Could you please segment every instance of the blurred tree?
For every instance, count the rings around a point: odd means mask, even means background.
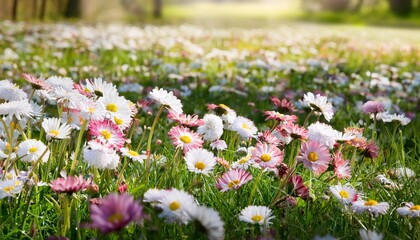
[[[402,16],[406,16],[410,14],[412,10],[413,6],[413,4],[412,0],[388,0],[390,7],[391,11],[397,15]]]
[[[42,0],[41,3],[40,18],[42,21],[45,17],[46,7],[46,0]]]
[[[15,21],[17,20],[17,14],[18,0],[13,0],[12,9],[12,20]]]
[[[64,16],[68,18],[77,18],[81,17],[81,4],[80,0],[68,0]]]
[[[160,18],[162,15],[162,0],[153,0],[153,16],[156,18]]]

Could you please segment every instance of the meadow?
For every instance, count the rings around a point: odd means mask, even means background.
[[[307,25],[303,24],[266,28],[235,28],[180,26],[87,25],[62,23],[44,24],[15,23],[3,21],[0,26],[0,239],[420,239],[420,193],[419,189],[420,122],[416,116],[420,113],[420,57],[419,33],[415,31],[366,27]]]

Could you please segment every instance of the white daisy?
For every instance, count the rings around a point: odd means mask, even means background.
[[[156,206],[163,210],[159,215],[160,218],[165,218],[169,222],[179,222],[185,224],[189,222],[191,218],[186,210],[192,208],[196,206],[195,199],[191,195],[186,192],[182,190],[174,189],[169,190],[171,191],[166,191],[165,193],[159,201],[159,202]]]
[[[356,200],[357,200],[358,195],[356,191],[352,188],[347,186],[337,185],[333,186],[330,186],[329,189],[330,191],[339,202],[344,205],[349,204]]]
[[[118,94],[118,92],[115,86],[111,83],[109,83],[105,81],[101,78],[95,78],[92,80],[86,80],[86,82],[83,86],[83,84],[80,85],[82,86],[84,91],[92,93],[94,93],[96,96],[101,97],[105,95],[114,94]]]
[[[336,142],[337,136],[339,136],[339,132],[333,129],[330,125],[318,122],[311,124],[308,128],[308,136],[309,140],[317,141],[325,145],[329,148],[332,149],[334,145]]]
[[[45,82],[53,88],[58,88],[60,87],[68,91],[72,90],[73,88],[74,81],[71,79],[67,77],[53,76],[45,80],[47,81]]]
[[[149,94],[149,98],[150,98],[158,102],[178,114],[183,113],[182,107],[183,107],[181,102],[178,98],[173,95],[173,92],[169,92],[163,89],[154,88]]]
[[[309,92],[308,93],[304,95],[304,99],[301,102],[303,107],[309,107],[318,115],[323,115],[326,120],[329,121],[331,120],[334,114],[332,104],[327,102],[327,97],[317,94],[316,97],[313,93]]]
[[[224,223],[221,218],[218,212],[211,208],[203,206],[197,206],[187,209],[188,214],[192,221],[196,221],[200,225],[198,229],[202,229],[206,232],[208,239],[213,240],[220,240],[224,239]]]
[[[397,122],[404,126],[411,122],[411,119],[402,114],[385,114],[381,116],[381,120],[384,122]]]
[[[375,200],[367,200],[369,201],[362,200],[358,200],[354,202],[351,208],[354,212],[360,214],[364,212],[368,212],[376,216],[380,214],[385,214],[389,208],[389,204],[386,202],[379,202],[379,203]]]
[[[272,216],[273,213],[271,209],[265,206],[248,206],[240,212],[239,219],[239,220],[250,223],[254,224],[258,224],[262,226],[268,226],[272,224],[271,221],[276,216]]]
[[[122,155],[127,157],[135,161],[142,163],[144,159],[147,159],[147,155],[144,153],[141,154],[136,151],[130,149],[123,147],[125,148],[120,148],[119,150],[122,154]]]
[[[103,145],[96,141],[89,141],[87,146],[84,148],[83,152],[83,156],[84,160],[88,163],[89,166],[93,166],[99,169],[114,169],[118,166],[119,162],[119,157],[114,150],[111,149]]]
[[[76,90],[72,89],[66,89],[62,87],[56,87],[53,92],[54,96],[57,100],[57,104],[58,104],[66,108],[74,109],[78,109],[80,103],[85,102],[87,101],[87,97],[81,94]]]
[[[218,149],[216,150],[222,151],[226,149],[227,149],[227,145],[225,141],[220,139],[215,141],[214,140],[211,144],[210,142],[210,147],[213,149]]]
[[[13,117],[13,116],[20,120],[23,118],[30,118],[34,115],[35,115],[31,104],[26,100],[22,100],[18,101],[12,101],[0,104],[0,115],[6,116]]]
[[[17,152],[18,157],[20,157],[22,161],[29,162],[37,161],[42,155],[42,160],[43,162],[47,162],[50,154],[50,152],[44,144],[40,141],[33,139],[27,139],[19,144]]]
[[[415,173],[412,169],[405,167],[398,167],[400,168],[393,169],[390,171],[390,175],[392,172],[392,175],[400,179],[403,178],[413,178],[417,175]]]
[[[134,114],[131,107],[132,103],[124,98],[124,97],[113,94],[108,94],[98,99],[98,102],[104,106],[106,113],[105,117],[110,119],[122,129],[127,128],[130,124],[132,120],[132,117]]]
[[[191,150],[186,153],[185,158],[186,163],[189,171],[202,174],[207,175],[211,172],[216,164],[217,163],[213,153],[205,149],[200,148],[196,148]]]
[[[204,139],[208,141],[214,141],[218,139],[222,136],[223,132],[223,123],[221,118],[213,114],[206,114],[203,119],[204,123],[203,125],[198,127],[197,129],[197,133],[202,134]]]
[[[7,178],[4,180],[0,180],[0,199],[7,197],[11,197],[15,195],[20,193],[23,187],[23,182],[17,179],[18,178],[7,179]]]
[[[160,189],[152,188],[148,190],[144,193],[143,202],[152,202],[150,203],[156,202],[160,202],[163,197],[169,190],[164,189]]]
[[[42,123],[42,126],[46,134],[47,141],[48,140],[52,139],[50,138],[57,139],[65,139],[70,138],[70,134],[72,129],[70,126],[65,123],[60,123],[60,119],[56,118],[45,118]]]
[[[258,130],[253,122],[247,118],[240,116],[236,118],[232,124],[232,130],[237,132],[243,139],[254,138]]]
[[[382,240],[383,238],[383,234],[375,232],[376,231],[361,229],[360,228],[359,232],[361,240]]]
[[[397,208],[397,212],[402,216],[406,216],[419,218],[420,216],[420,205],[414,205],[411,201],[410,203],[406,203],[404,207]]]
[[[0,83],[0,99],[2,99],[8,101],[18,101],[22,100],[27,99],[27,94],[15,84],[11,82],[8,80],[1,80]]]

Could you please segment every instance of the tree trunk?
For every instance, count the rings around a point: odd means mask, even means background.
[[[153,16],[156,18],[160,18],[162,15],[162,0],[153,0]]]
[[[65,12],[65,17],[70,18],[79,18],[81,15],[81,4],[80,0],[68,0]]]
[[[17,14],[18,0],[13,0],[12,11],[12,20],[15,21],[17,20]]]
[[[363,5],[363,0],[358,0],[357,3],[353,9],[353,12],[360,12],[361,9]]]
[[[40,16],[40,20],[44,20],[45,16],[46,6],[46,0],[42,0],[41,5],[40,14],[39,18]]]

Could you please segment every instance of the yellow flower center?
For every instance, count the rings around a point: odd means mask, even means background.
[[[378,204],[378,202],[374,200],[368,200],[367,203],[366,201],[364,205],[367,206],[374,206]]]
[[[110,131],[106,129],[102,129],[104,130],[100,130],[100,134],[107,140],[111,138],[112,135]]]
[[[116,125],[120,125],[123,124],[123,119],[117,118],[119,117],[114,117],[114,122],[115,120]]]
[[[191,138],[189,136],[185,135],[183,136],[181,136],[180,139],[181,141],[187,144],[191,142]]]
[[[310,152],[308,155],[308,159],[312,162],[314,162],[318,160],[318,154],[315,152]]]
[[[271,160],[271,156],[269,154],[265,153],[261,155],[260,159],[265,162],[267,162]]]
[[[49,135],[53,136],[54,137],[55,137],[59,135],[59,131],[57,130],[50,130],[49,133]]]
[[[420,211],[420,205],[415,205],[413,206],[408,210],[413,211]]]
[[[243,123],[242,123],[241,127],[244,129],[249,130],[251,129],[247,124]]]
[[[256,215],[251,218],[253,222],[254,221],[256,223],[260,222],[263,218],[261,215]]]
[[[14,190],[14,186],[6,186],[8,187],[4,187],[3,189],[5,192],[9,192]]]
[[[17,186],[21,184],[21,182],[19,181],[15,181],[14,185]]]
[[[349,197],[349,193],[347,191],[343,190],[342,189],[339,193],[339,195],[343,198],[347,199]]]
[[[200,170],[202,170],[206,167],[205,163],[201,162],[203,161],[198,161],[195,165],[196,168]]]
[[[241,159],[240,159],[238,163],[243,164],[247,162],[248,162],[248,161],[250,158],[249,154],[248,156],[244,157]]]
[[[175,211],[181,207],[180,203],[177,201],[175,201],[169,204],[169,209],[173,211]]]
[[[93,113],[95,112],[95,108],[91,107],[89,107],[88,110],[88,112],[92,114]]]
[[[123,220],[123,215],[120,213],[116,213],[107,218],[107,221],[111,223],[115,223],[120,222]]]
[[[117,104],[111,103],[107,105],[106,108],[107,110],[113,112],[117,112],[118,108],[116,105]]]
[[[129,152],[128,150],[128,154],[135,157],[140,155],[139,154],[139,153],[135,151],[130,150]]]
[[[230,182],[229,182],[227,186],[229,187],[227,188],[232,188],[237,185],[239,184],[239,180],[234,180]]]
[[[30,148],[29,149],[30,154],[31,153],[35,153],[38,149],[34,146]]]

